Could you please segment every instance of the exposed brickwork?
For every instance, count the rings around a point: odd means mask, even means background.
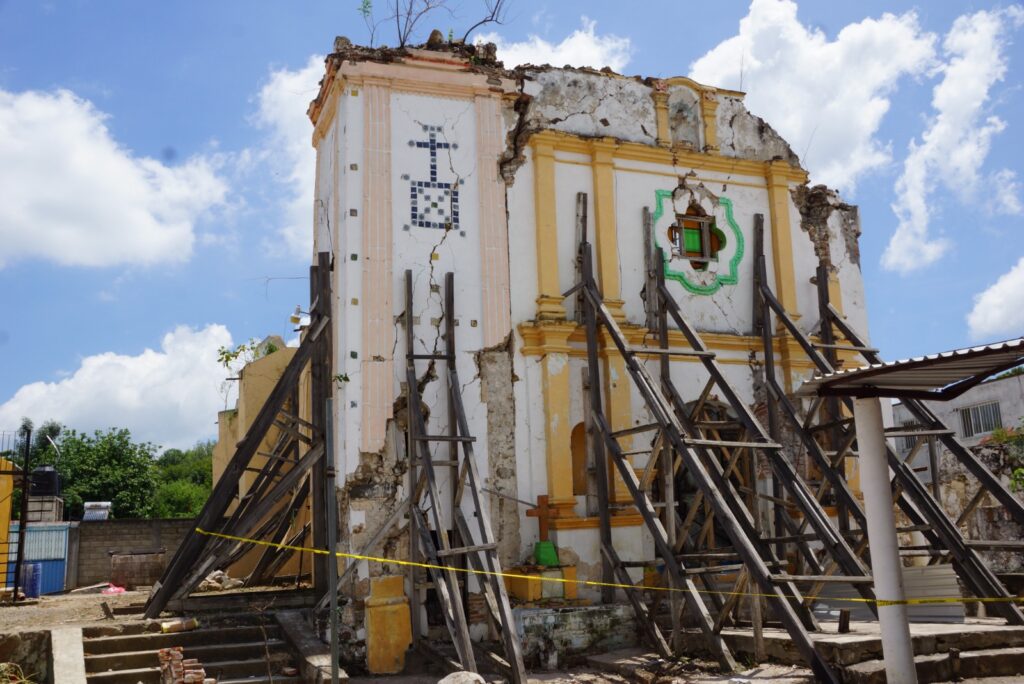
[[[79,524],[78,585],[83,586],[111,580],[111,554],[147,553],[165,549],[164,559],[170,559],[194,523],[192,519],[126,519],[105,521],[83,522]]]
[[[470,593],[467,606],[468,618],[470,624],[479,624],[486,623],[487,619],[487,610],[485,596],[481,593]]]

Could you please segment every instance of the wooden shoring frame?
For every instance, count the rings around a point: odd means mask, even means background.
[[[779,383],[774,370],[772,316],[781,324],[779,334],[790,334],[820,374],[832,373],[836,368],[834,349],[857,351],[869,364],[882,363],[881,357],[853,329],[829,301],[828,283],[830,268],[824,260],[816,270],[821,342],[816,345],[796,324],[774,294],[769,284],[762,239],[757,245],[754,286],[755,306],[759,309],[766,382],[770,402],[779,408],[824,476],[819,496],[830,488],[840,503],[840,529],[850,537],[861,536],[858,555],[869,553],[866,535],[859,531],[866,529],[863,509],[849,488],[839,466],[855,442],[852,401],[849,397],[836,398],[836,410],[826,409],[826,417],[814,423],[820,415],[817,409],[830,400],[816,397],[804,418]],[[959,578],[974,595],[984,598],[1010,599],[1012,595],[987,565],[945,512],[933,492],[927,488],[909,465],[909,459],[902,459],[886,440],[888,463],[893,474],[893,499],[910,521],[913,529],[922,533],[931,547],[948,555]],[[904,404],[917,421],[920,435],[915,450],[923,446],[925,438],[940,440],[979,481],[979,490],[990,494],[1006,508],[1017,523],[1024,524],[1024,506],[975,455],[957,440],[954,434],[921,401],[906,399]],[[1012,601],[997,601],[990,604],[990,610],[1005,618],[1008,624],[1024,625],[1024,612]],[[814,438],[814,434],[826,432],[833,447],[832,459]],[[823,585],[818,581],[813,591]]]
[[[454,273],[445,274],[443,313],[445,348],[422,355],[415,353],[413,275],[407,269],[405,276],[406,375],[408,416],[406,432],[410,479],[409,515],[409,525],[413,557],[426,563],[462,670],[478,671],[475,649],[481,649],[470,638],[467,608],[469,577],[475,577],[482,592],[489,617],[501,640],[504,656],[485,650],[482,655],[498,665],[514,684],[526,684],[527,676],[509,599],[505,586],[489,513],[483,507],[481,488],[483,482],[478,472],[468,421],[463,403],[456,361],[456,330]],[[444,392],[448,414],[445,434],[431,434],[428,430],[416,368],[416,360],[430,360],[431,370],[439,362],[444,364]],[[416,568],[410,568],[410,603],[415,639],[422,642],[421,607]],[[444,502],[440,496],[436,469],[446,469],[449,474],[450,497]],[[444,461],[434,460],[430,447],[431,443],[446,445]],[[401,518],[393,516],[392,525]]]
[[[655,249],[649,211],[643,212],[648,274],[643,294],[647,310],[648,329],[655,325],[659,347],[632,347],[605,305],[594,276],[591,247],[583,230],[579,251],[580,281],[565,294],[580,296],[584,306],[590,391],[588,436],[596,464],[603,464],[608,453],[653,539],[668,586],[687,588],[682,593],[704,633],[711,651],[725,668],[732,656],[718,635],[738,601],[716,602],[720,617],[713,621],[691,578],[711,579],[717,557],[739,558],[743,565],[733,590],[742,591],[747,583],[763,596],[819,679],[838,683],[838,675],[816,649],[807,631],[818,629],[816,621],[795,582],[805,578],[786,574],[784,562],[762,535],[754,503],[758,498],[754,461],[758,455],[768,463],[778,483],[810,525],[828,558],[867,600],[875,597],[864,579],[870,576],[866,566],[831,522],[819,502],[799,476],[777,440],[771,438],[726,379],[714,355],[686,319],[665,284],[662,251]],[[685,473],[699,490],[687,507],[673,486],[662,485],[663,500],[654,502],[643,487],[616,438],[625,432],[612,433],[599,394],[599,355],[607,352],[601,342],[615,346],[659,433],[653,441],[663,454],[651,453],[651,458],[663,457],[664,450],[671,452],[671,477]],[[687,406],[671,378],[669,359],[675,355],[696,357],[710,376],[695,404]],[[623,562],[609,542],[608,520],[602,515],[602,556],[618,580],[627,585],[626,567],[637,565],[635,561]],[[633,598],[637,592],[625,590],[656,649],[664,651],[666,640],[657,632],[656,613]],[[797,545],[817,576],[822,572],[807,540],[795,535]],[[670,324],[683,334],[690,350],[672,350],[668,345]],[[710,413],[711,391],[716,391],[728,410],[730,421]],[[658,358],[661,381],[655,380],[639,356]],[[711,564],[707,568],[684,569],[680,557],[694,558]],[[760,605],[750,607],[757,634],[761,631]],[[714,547],[717,532],[729,540],[729,547]],[[732,422],[736,437],[722,435]],[[607,486],[599,488],[599,496],[607,503]],[[786,521],[791,532],[797,527],[786,512]],[[673,627],[678,629],[678,615],[673,615]]]
[[[322,491],[325,445],[324,440],[326,416],[322,410],[332,392],[331,365],[333,332],[331,274],[333,266],[330,253],[320,252],[314,265],[310,267],[310,321],[297,348],[216,483],[193,528],[181,543],[147,601],[144,615],[152,620],[173,601],[178,606],[212,570],[227,568],[252,548],[253,543],[199,533],[197,529],[234,538],[279,544],[305,538],[301,525],[297,530],[295,512],[310,501],[312,541],[314,548],[334,548],[326,539],[327,515],[336,513],[325,508]],[[313,562],[314,596],[324,594],[328,567],[325,554],[315,554]],[[283,554],[268,548],[258,560],[254,583],[266,577],[269,570],[280,565]],[[300,382],[308,367],[311,378],[308,400],[311,411],[311,422],[299,418]],[[256,476],[241,499],[237,494],[243,474],[256,471]],[[259,451],[269,435],[277,433],[270,453]],[[238,501],[234,511],[227,515],[231,502]]]
[[[598,496],[607,504],[606,457],[610,457],[654,541],[658,562],[663,564],[666,585],[680,589],[719,664],[728,669],[732,656],[719,633],[725,619],[714,622],[691,577],[714,572],[716,556],[738,557],[750,580],[767,602],[821,681],[838,682],[839,676],[816,649],[807,631],[818,627],[794,582],[773,575],[783,564],[761,537],[760,529],[734,481],[749,483],[755,489],[750,461],[739,467],[740,457],[763,453],[777,474],[795,474],[794,469],[726,380],[713,354],[686,321],[664,283],[664,257],[659,249],[647,257],[648,277],[644,292],[649,324],[656,323],[659,347],[632,347],[604,303],[594,276],[592,249],[583,230],[579,254],[581,280],[564,295],[583,293],[590,386],[590,442],[599,478]],[[670,545],[669,533],[655,509],[667,509],[665,501],[652,502],[607,421],[599,392],[600,354],[608,353],[601,343],[608,341],[617,350],[659,433],[655,441],[673,452],[672,474],[685,473],[697,487],[710,512],[700,523],[704,531],[692,542],[713,539],[716,524],[731,544],[731,553],[679,553],[695,522],[696,502],[692,502],[684,517],[675,510],[665,514],[678,515],[682,525],[673,524],[676,540]],[[829,554],[859,580],[866,575],[866,569],[836,530],[829,526],[827,517],[802,481],[795,476],[784,485],[808,516],[812,516]],[[688,410],[670,375],[668,357],[678,354],[697,357],[711,376],[693,408]],[[716,428],[708,432],[697,425],[715,424],[705,408],[712,388],[719,390],[736,419],[741,437],[724,440]],[[630,585],[627,567],[636,565],[638,561],[622,562],[610,542],[609,520],[601,515],[602,556],[620,583]],[[655,648],[663,652],[668,648],[654,618],[634,589],[625,591]],[[691,350],[673,350],[668,347],[669,320],[686,338]],[[649,373],[638,354],[654,355],[661,360],[659,383]],[[685,569],[680,558],[692,556],[711,563],[706,572]],[[650,230],[650,212],[644,212],[645,233]],[[654,250],[654,240],[645,234],[645,245]],[[674,629],[681,622],[673,615]]]

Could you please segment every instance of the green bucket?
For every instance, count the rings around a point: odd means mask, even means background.
[[[552,567],[559,565],[558,555],[554,545],[551,541],[538,541],[535,545],[534,554],[536,563],[541,566]]]

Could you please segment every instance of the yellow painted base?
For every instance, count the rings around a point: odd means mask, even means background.
[[[512,574],[527,575],[531,577],[504,577],[506,589],[511,597],[523,602],[532,602],[544,599],[556,599],[575,600],[578,596],[578,586],[575,582],[577,575],[575,566],[565,566],[544,569],[533,566],[511,568],[508,572]],[[555,581],[545,581],[545,578],[569,580],[567,582]]]
[[[405,654],[412,644],[411,618],[409,604],[404,592],[404,576],[397,575],[371,579],[371,595],[366,601],[366,615],[365,619],[367,650],[367,670],[373,674],[393,674],[402,672],[405,665]]]

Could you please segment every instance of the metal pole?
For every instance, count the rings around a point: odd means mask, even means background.
[[[30,451],[32,429],[26,429],[24,433],[24,453],[22,477],[22,489],[20,507],[18,545],[14,576],[14,584],[12,598],[12,603],[17,603],[21,580],[21,571],[23,566],[25,549],[25,540],[27,525],[28,507],[30,491],[29,478],[31,449]]]
[[[876,398],[855,398],[854,413],[861,472],[861,479],[875,593],[879,601],[905,601],[905,596],[888,465],[880,399]],[[879,603],[878,611],[886,676],[888,684],[916,684],[917,679],[906,604],[886,605]]]
[[[326,513],[327,544],[329,552],[327,577],[330,605],[331,684],[339,684],[339,645],[338,600],[337,543],[337,506],[335,480],[336,474],[334,463],[333,399],[329,396],[325,401],[325,467],[324,498]]]

